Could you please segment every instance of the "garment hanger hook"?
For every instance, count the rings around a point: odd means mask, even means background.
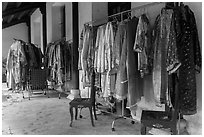
[[[136,10],[133,10],[133,15],[136,16]]]
[[[128,18],[131,19],[131,12],[132,11],[128,12]]]

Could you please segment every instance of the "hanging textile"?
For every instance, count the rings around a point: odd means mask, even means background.
[[[176,16],[178,18],[174,19],[176,20],[177,39],[178,37],[177,43],[179,59],[181,61],[181,65],[179,71],[179,100],[180,110],[182,114],[187,115],[192,115],[196,113],[197,111],[197,105],[196,100],[197,102],[196,89],[196,78],[195,74],[200,72],[201,68],[201,54],[199,41],[195,18],[194,14],[188,6],[181,5],[181,7],[180,7],[175,10]]]
[[[25,52],[22,46],[22,45],[21,41],[17,40],[15,40],[11,46],[8,53],[7,59],[7,63],[6,67],[7,71],[7,78],[8,88],[15,89],[16,85],[21,83],[22,75],[21,67],[25,66],[27,63]]]
[[[103,87],[105,87],[104,82],[104,76],[103,76],[100,74],[104,72],[104,67],[102,71],[102,66],[105,66],[103,65],[104,61],[104,57],[103,59],[104,55],[102,58],[102,48],[104,48],[104,39],[105,29],[105,25],[104,25],[97,27],[97,32],[95,44],[95,50],[94,63],[94,67],[96,75],[97,81],[96,79],[97,85],[97,87],[101,89],[102,93],[101,92],[101,96],[103,96],[105,88]]]
[[[151,45],[151,38],[150,26],[149,21],[146,15],[144,14],[143,14],[139,17],[139,21],[135,38],[134,49],[134,51],[138,52],[138,70],[140,71],[142,78],[144,75],[145,74],[149,74],[150,72],[149,68],[151,68],[147,65],[151,65],[149,63],[149,53]]]
[[[106,26],[105,33],[104,42],[105,54],[104,59],[105,57],[105,72],[107,73],[101,74],[106,76],[104,76],[105,78],[105,85],[104,83],[105,87],[103,88],[105,88],[103,97],[109,97],[111,93],[111,90],[115,90],[110,88],[113,87],[114,89],[115,80],[111,81],[110,71],[111,71],[113,67],[114,69],[114,59],[113,55],[114,49],[113,50],[114,46],[113,48],[114,42],[114,38],[113,27],[111,22],[108,22]]]
[[[62,86],[66,80],[70,80],[71,78],[71,45],[69,44],[64,40],[60,40],[48,44],[46,49],[45,56],[45,64],[48,69],[48,80],[55,83],[56,84],[60,86]]]
[[[116,34],[115,43],[116,44],[115,47],[116,51],[115,52],[116,61],[116,65],[118,65],[117,75],[116,82],[116,88],[115,90],[116,98],[120,100],[127,98],[128,89],[127,76],[126,60],[127,58],[127,22],[125,21],[123,21],[119,23],[118,30]]]
[[[154,93],[156,104],[161,107],[161,103],[166,103],[167,99],[168,89],[167,91],[168,81],[168,73],[170,74],[179,69],[180,63],[177,56],[176,41],[176,37],[174,29],[173,14],[173,10],[171,9],[162,9],[161,11],[161,15],[157,17],[156,21],[155,22],[154,37],[154,42],[155,46],[154,51],[154,56],[153,73],[153,77]]]
[[[127,65],[127,71],[128,89],[128,103],[131,111],[132,107],[136,106],[136,104],[139,100],[140,102],[141,97],[143,94],[143,80],[140,75],[140,71],[136,68],[138,68],[138,53],[133,50],[135,38],[136,34],[137,36],[136,32],[139,26],[138,25],[139,19],[135,17],[134,17],[129,21],[127,23]]]
[[[24,49],[28,64],[28,66],[26,67],[31,68],[41,68],[39,67],[43,66],[42,60],[43,56],[43,55],[40,48],[36,47],[34,44],[30,43],[28,43],[22,42],[22,45]]]
[[[29,73],[29,69],[32,68],[39,68],[43,65],[42,62],[43,55],[40,48],[36,47],[35,45],[31,43],[27,43],[21,40],[19,40],[15,39],[9,50],[7,60],[7,77],[8,87],[11,89],[18,89],[23,86],[25,87],[27,80],[28,80],[27,77]]]
[[[103,96],[104,97],[108,97],[114,89],[115,83],[115,81],[110,74],[110,71],[114,68],[115,62],[114,64],[115,60],[113,55],[114,49],[114,34],[113,27],[111,22],[108,23],[99,27],[97,31],[97,34],[95,48],[95,54],[94,67],[97,73],[101,73],[101,88]]]
[[[42,67],[43,65],[42,59],[44,56],[42,53],[40,48],[39,48],[35,45],[31,43],[27,43],[22,41],[22,45],[25,52],[25,54],[27,61],[27,65],[23,67],[21,67],[22,73],[25,76],[22,76],[22,82],[23,86],[25,86],[27,81],[30,80],[28,78],[29,73],[29,69],[38,69]]]
[[[105,72],[104,63],[105,62],[104,55],[105,54],[104,51],[104,44],[105,28],[106,26],[104,25],[102,26],[100,26],[97,30],[97,34],[95,46],[95,54],[94,67],[96,70],[96,72],[101,73]]]
[[[153,52],[153,48],[151,31],[149,20],[146,14],[141,14],[143,15],[139,16],[139,20],[136,32],[134,46],[133,50],[137,53],[137,68],[139,72],[139,74],[142,79],[139,80],[139,82],[143,81],[143,85],[142,83],[138,83],[137,85],[140,85],[144,88],[140,91],[143,91],[143,95],[145,99],[145,101],[152,104],[154,96],[153,95],[152,76],[153,56],[152,57]]]
[[[82,75],[83,87],[91,86],[90,85],[91,79],[91,75],[94,64],[93,65],[94,59],[94,55],[93,38],[93,31],[91,26],[85,25],[85,30],[83,36],[83,42],[82,40],[83,45],[81,51],[81,63],[82,73],[83,71]]]

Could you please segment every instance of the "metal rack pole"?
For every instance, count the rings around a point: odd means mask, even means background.
[[[164,4],[166,2],[153,2],[148,4],[147,4],[133,8],[129,10],[128,10],[118,13],[108,16],[104,18],[91,21],[84,23],[87,24],[91,24],[98,21],[105,20],[109,20],[107,19],[118,15],[119,15],[132,11],[138,10],[144,8],[149,7],[160,4]]]
[[[122,99],[122,116],[124,116],[124,99]],[[121,14],[121,21],[123,21],[123,12],[121,12],[120,16]]]

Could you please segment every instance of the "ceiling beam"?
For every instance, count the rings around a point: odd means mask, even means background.
[[[21,19],[26,12],[27,11],[22,11],[24,12],[20,13],[19,17],[18,15],[18,20]]]
[[[8,23],[3,23],[2,25],[2,29],[15,25],[20,23],[24,23],[25,22],[26,24],[27,18],[24,18],[20,20],[13,20],[12,22]]]
[[[21,6],[22,2],[17,2],[16,7],[17,8]]]
[[[28,16],[31,16],[37,8],[33,9],[33,10],[29,12]]]
[[[3,17],[16,13],[21,12],[27,10],[34,9],[32,8],[37,8],[43,6],[44,3],[45,5],[45,2],[34,2],[33,4],[27,5],[23,7],[18,8],[6,11],[3,11],[2,15]]]
[[[7,9],[8,3],[9,2],[3,2],[2,5],[2,11],[5,11],[6,7]]]
[[[14,17],[14,15],[12,15],[8,18],[7,23],[10,23]]]

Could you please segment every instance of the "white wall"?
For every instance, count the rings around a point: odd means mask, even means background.
[[[46,23],[47,29],[47,43],[53,42],[52,41],[52,32],[53,34],[52,27],[52,8],[53,2],[47,2],[46,5],[46,15],[47,25]]]
[[[21,39],[26,42],[28,42],[28,28],[26,24],[27,23],[20,23],[22,24],[18,24],[4,29],[2,29],[2,57],[7,57],[8,51],[10,47],[13,42],[13,38],[20,39]]]
[[[66,8],[66,4],[69,8],[70,2],[64,3],[66,2],[47,2],[46,5],[46,13],[47,17],[46,15],[47,21],[47,43],[48,43],[58,40],[62,38],[62,24],[63,18],[62,14],[63,10],[62,12],[64,5],[65,7]],[[71,17],[66,15],[66,17],[64,18]],[[67,10],[65,8],[65,11]],[[68,15],[70,15],[69,12]],[[70,26],[69,24],[68,26]],[[65,27],[64,29],[66,29]],[[67,22],[67,19],[66,20]]]
[[[81,33],[81,31],[83,27],[84,23],[91,21],[92,21],[92,3],[90,2],[80,2],[78,3],[79,17],[79,33]],[[80,36],[80,34],[78,35]]]
[[[163,3],[160,4],[151,6],[143,9],[139,9],[132,12],[134,14],[132,15],[138,16],[142,14],[142,13],[146,13],[146,14],[148,17],[151,25],[153,25],[157,16],[160,12],[162,8],[163,8],[165,4]],[[133,8],[147,4],[152,3],[150,2],[132,2],[131,4],[131,8]]]
[[[66,15],[65,13],[66,18],[65,23],[66,21],[66,40],[68,40],[72,39],[73,35],[72,37],[73,32],[72,27],[73,29],[72,18],[72,3],[71,2],[67,2],[66,4],[65,2],[65,11]]]
[[[92,19],[93,21],[98,20],[92,24],[95,26],[108,22],[106,21],[108,20],[104,18],[107,18],[108,14],[108,3],[106,2],[93,2],[92,5]]]
[[[31,43],[36,44],[40,47],[42,47],[43,43],[42,42],[42,27],[41,29],[42,25],[42,16],[40,11],[39,8],[31,15],[30,21],[31,19]]]
[[[62,38],[62,6],[53,6],[52,9],[52,31],[55,33],[52,33],[52,40],[54,41],[58,40]]]

